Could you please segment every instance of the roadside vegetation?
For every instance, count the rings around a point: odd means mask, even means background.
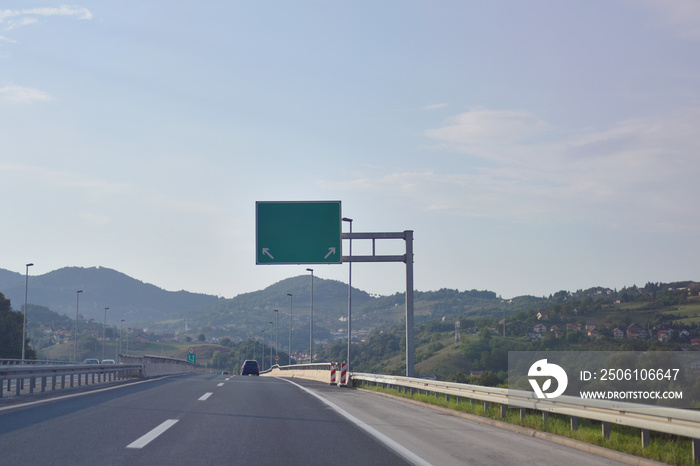
[[[545,419],[540,412],[528,410],[524,419],[520,418],[519,410],[509,409],[505,418],[501,418],[499,405],[492,404],[486,410],[484,404],[476,401],[463,400],[459,403],[452,397],[448,402],[444,396],[438,397],[433,395],[404,393],[397,390],[371,386],[362,388],[426,403],[501,422],[517,425],[603,447],[609,449],[669,464],[688,466],[693,465],[691,440],[673,435],[650,432],[650,446],[642,448],[639,429],[611,424],[609,438],[603,438],[601,431],[601,423],[584,419],[578,419],[578,430],[571,430],[569,417],[551,414]]]

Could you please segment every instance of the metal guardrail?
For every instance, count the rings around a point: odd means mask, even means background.
[[[140,376],[142,369],[142,364],[67,364],[54,362],[54,364],[36,364],[30,365],[20,364],[0,366],[0,398],[7,396],[18,396],[26,394],[33,394],[38,388],[41,392],[62,389],[78,386],[118,380],[135,376]]]
[[[505,418],[508,407],[520,409],[521,418],[525,416],[525,409],[541,411],[545,417],[550,413],[570,416],[572,429],[578,429],[578,418],[600,421],[602,425],[602,434],[607,438],[610,432],[610,424],[614,424],[633,427],[641,429],[641,440],[644,447],[649,446],[649,432],[654,431],[686,437],[692,440],[693,458],[695,462],[700,462],[700,412],[691,410],[601,400],[583,399],[567,396],[560,396],[554,399],[539,399],[531,392],[405,377],[362,373],[351,373],[351,380],[355,383],[365,384],[370,383],[411,393],[422,392],[445,396],[449,400],[452,396],[457,397],[458,403],[462,399],[478,400],[485,403],[486,410],[491,402],[501,405],[501,417]]]
[[[121,364],[80,364],[51,361],[43,361],[39,363],[35,361],[7,360],[0,360],[0,386],[0,399],[7,396],[19,396],[33,393],[38,390],[43,391],[70,388],[77,386],[108,382],[135,377],[152,377],[187,373],[194,372],[196,365],[184,360],[157,356],[134,356],[120,355]]]
[[[25,360],[19,359],[0,359],[0,366],[13,365],[36,365],[49,364],[53,365],[58,363],[65,364],[74,364],[76,363],[51,360],[43,360],[23,359]]]

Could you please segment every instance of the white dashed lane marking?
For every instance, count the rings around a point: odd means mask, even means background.
[[[160,435],[166,431],[171,427],[179,421],[174,419],[169,419],[164,422],[146,434],[130,444],[125,448],[130,448],[139,449],[145,446]]]

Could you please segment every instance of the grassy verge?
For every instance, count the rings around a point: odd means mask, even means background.
[[[610,424],[610,437],[606,439],[602,436],[601,423],[584,419],[578,420],[578,431],[571,430],[569,417],[552,414],[545,420],[540,411],[528,410],[524,419],[520,419],[520,411],[516,409],[509,409],[505,418],[501,418],[499,405],[491,404],[488,410],[485,411],[483,402],[463,400],[459,403],[452,397],[448,402],[444,396],[403,393],[397,390],[371,386],[359,388],[391,394],[471,414],[526,427],[637,456],[676,465],[693,465],[691,439],[666,434],[650,432],[650,446],[642,448],[640,429]]]

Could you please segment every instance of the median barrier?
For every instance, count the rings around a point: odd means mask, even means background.
[[[167,375],[174,375],[195,372],[196,365],[186,360],[150,355],[138,356],[120,355],[120,362],[130,364],[141,364],[142,368],[142,377],[146,378]]]
[[[326,383],[330,383],[331,379],[331,363],[313,363],[309,364],[301,364],[286,366],[280,366],[276,365],[267,371],[261,372],[260,376],[270,376],[290,378],[296,378],[319,381]]]
[[[136,377],[143,378],[182,374],[195,372],[196,366],[188,361],[157,356],[138,356],[120,355],[120,364],[81,364],[53,361],[42,361],[42,363],[12,363],[0,365],[0,399],[33,394],[37,392],[45,392],[118,381]]]

